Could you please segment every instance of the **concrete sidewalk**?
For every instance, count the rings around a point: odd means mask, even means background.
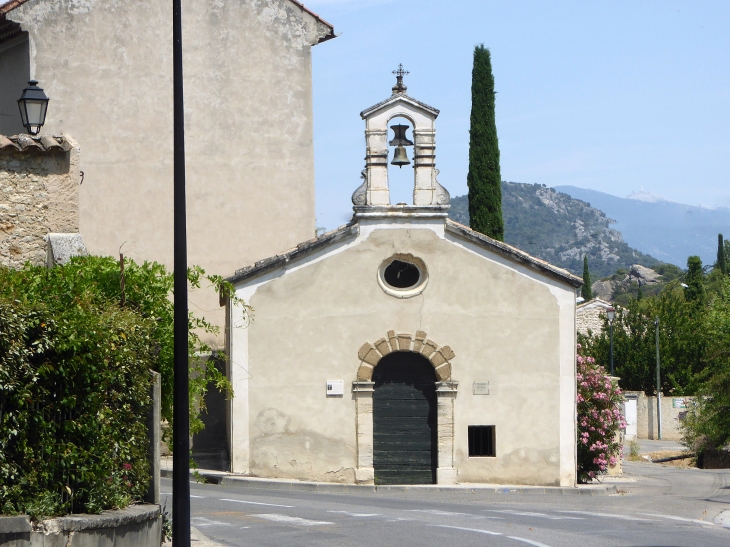
[[[580,485],[573,487],[552,487],[471,483],[452,485],[368,485],[331,483],[255,477],[213,470],[197,469],[190,472],[191,480],[195,480],[195,472],[208,482],[228,486],[274,490],[320,492],[334,494],[338,493],[393,492],[420,491],[511,494],[534,495],[538,494],[579,495],[609,495],[618,493],[616,485],[603,483]],[[161,462],[161,477],[172,478],[172,457],[162,457]]]

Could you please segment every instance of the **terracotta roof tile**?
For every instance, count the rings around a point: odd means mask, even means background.
[[[20,135],[8,136],[0,135],[0,151],[8,150],[15,151],[24,151],[35,150],[45,152],[56,150],[61,150],[67,152],[73,148],[72,142],[64,136],[59,136],[41,135],[33,136],[25,134],[18,134]]]

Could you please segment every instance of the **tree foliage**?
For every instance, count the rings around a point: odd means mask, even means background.
[[[161,373],[163,418],[172,419],[173,361],[173,276],[161,264],[124,260],[124,284],[119,263],[113,257],[76,257],[67,264],[49,269],[28,265],[19,271],[0,267],[0,496],[2,512],[29,512],[33,514],[55,514],[71,511],[96,512],[140,499],[146,488],[148,474],[146,456],[148,442],[145,417],[149,401],[150,369]],[[200,431],[205,392],[211,383],[230,394],[230,384],[209,357],[212,349],[200,340],[201,333],[215,333],[217,328],[191,313],[189,317],[190,393],[191,432]],[[230,297],[233,289],[218,276],[207,276],[203,270],[194,266],[186,274],[193,290],[205,280]],[[251,309],[236,300],[248,313]]]
[[[33,516],[82,512],[97,513],[104,509],[122,507],[144,496],[149,479],[147,452],[149,442],[145,417],[150,403],[150,368],[153,364],[156,344],[154,321],[119,307],[100,305],[90,293],[82,291],[67,300],[63,310],[38,302],[0,301],[0,513],[27,513]]]
[[[583,285],[581,288],[581,295],[585,301],[591,300],[592,298],[591,279],[589,269],[588,260],[588,256],[584,254],[583,265]]]
[[[701,333],[707,344],[707,366],[699,375],[700,384],[698,391],[699,395],[688,412],[683,425],[685,442],[694,450],[700,451],[706,448],[720,448],[730,443],[730,279],[725,277],[721,294],[713,300],[708,310]]]
[[[615,373],[619,378],[622,389],[630,391],[643,391],[649,394],[656,393],[655,366],[656,361],[655,318],[659,317],[662,393],[693,396],[699,388],[699,374],[706,368],[706,339],[699,334],[703,328],[704,315],[698,312],[694,302],[687,301],[684,291],[676,283],[656,297],[630,300],[624,306],[618,307],[613,325],[614,337],[614,361]],[[579,336],[586,355],[594,357],[599,365],[608,366],[610,357],[609,328],[608,321],[605,317],[602,333],[592,333],[590,337]]]
[[[701,258],[697,256],[689,256],[687,263],[688,269],[685,275],[685,296],[686,300],[693,302],[697,308],[702,307],[705,303],[706,293],[704,283],[704,276]]]
[[[718,243],[717,258],[715,266],[723,275],[727,275],[728,272],[727,265],[726,249],[724,243],[722,234],[718,234]]]
[[[112,257],[87,256],[73,258],[68,264],[49,269],[41,266],[27,266],[20,270],[0,268],[0,297],[26,305],[43,305],[53,317],[63,315],[82,298],[98,309],[121,308],[122,291],[120,263]],[[161,374],[162,392],[162,416],[172,421],[174,311],[172,299],[173,276],[162,264],[147,261],[140,265],[129,259],[124,258],[124,309],[136,314],[142,319],[153,320],[154,358],[150,368]],[[218,334],[218,328],[190,311],[189,316],[189,340],[191,428],[194,433],[202,427],[199,415],[204,394],[211,382],[224,391],[230,388],[224,375],[216,368],[214,360],[209,358],[213,349],[201,340],[201,333]],[[186,272],[191,290],[199,289],[204,281],[220,291],[232,296],[231,287],[219,276],[207,275],[203,269],[193,266]],[[235,301],[248,312],[250,308],[240,301]]]
[[[471,228],[497,240],[504,241],[504,224],[502,216],[501,178],[500,171],[500,157],[495,115],[495,95],[490,52],[483,44],[475,47],[472,77],[472,103],[470,125],[469,169],[467,177],[469,192],[469,211]]]

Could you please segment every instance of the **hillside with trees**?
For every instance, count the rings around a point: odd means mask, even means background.
[[[610,228],[611,220],[601,211],[592,207],[587,203],[543,185],[508,182],[502,181],[502,212],[504,220],[504,242],[580,276],[583,272],[584,256],[588,257],[591,278],[595,280],[610,276],[622,268],[628,271],[631,265],[638,264],[649,267],[657,267],[660,261],[629,246],[623,239],[621,233]],[[453,220],[468,226],[470,222],[467,196],[452,197],[449,217]]]

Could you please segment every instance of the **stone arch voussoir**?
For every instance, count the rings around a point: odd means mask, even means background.
[[[402,351],[408,351],[419,353],[428,359],[434,368],[438,382],[444,382],[451,381],[452,368],[451,363],[455,356],[455,354],[449,345],[440,346],[435,342],[427,338],[427,333],[418,330],[414,336],[407,333],[396,333],[390,329],[385,337],[371,343],[367,342],[361,346],[358,352],[360,363],[357,373],[357,381],[364,382],[371,382],[374,369],[382,358],[393,352]]]

